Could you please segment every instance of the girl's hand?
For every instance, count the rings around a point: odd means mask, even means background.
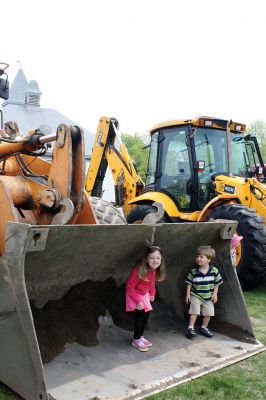
[[[0,129],[0,136],[3,137],[7,137],[7,136],[6,132],[2,129]]]
[[[190,303],[190,294],[187,294],[186,297],[185,301],[187,305],[188,304]]]
[[[141,303],[138,303],[136,307],[138,311],[139,310],[143,310],[144,309],[144,305],[143,302],[139,302]]]
[[[153,302],[155,298],[154,296],[150,296],[150,301]]]

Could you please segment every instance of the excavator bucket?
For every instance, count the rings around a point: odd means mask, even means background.
[[[6,244],[5,251],[0,260],[0,380],[23,398],[29,400],[108,400],[121,400],[143,398],[148,395],[171,387],[256,354],[264,349],[263,345],[256,341],[237,276],[230,260],[230,239],[235,228],[234,223],[224,222],[142,225],[110,225],[40,226],[15,223],[7,223]],[[142,254],[147,243],[153,243],[162,247],[165,255],[167,278],[158,285],[158,294],[150,317],[147,335],[153,342],[153,346],[145,354],[130,346],[133,325],[131,313],[125,313],[124,283],[133,265]],[[215,334],[211,340],[198,335],[194,340],[187,339],[184,334],[187,323],[187,307],[185,303],[185,278],[193,264],[197,246],[206,244],[211,245],[216,249],[216,261],[224,281],[219,290],[219,300],[211,328]]]

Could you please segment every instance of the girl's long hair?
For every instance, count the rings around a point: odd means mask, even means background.
[[[7,121],[7,123],[6,121],[4,125],[5,127],[7,126],[11,131],[13,135],[15,135],[19,134],[19,129],[17,123],[14,121]]]
[[[155,269],[155,280],[158,281],[163,281],[165,278],[165,265],[164,261],[163,252],[161,248],[157,246],[149,246],[146,248],[146,252],[145,257],[143,257],[139,265],[138,270],[138,277],[141,279],[146,280],[147,274],[151,269],[148,264],[147,261],[147,257],[151,254],[157,251],[160,253],[161,257],[161,263],[159,267]]]

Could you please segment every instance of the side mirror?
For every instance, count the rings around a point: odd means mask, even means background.
[[[196,168],[197,172],[203,172],[205,169],[205,161],[203,160],[198,160],[197,162],[196,160],[195,170]]]
[[[257,165],[255,168],[255,175],[258,177],[262,177],[263,175],[263,167],[261,165]]]
[[[4,100],[8,100],[9,96],[9,84],[8,80],[1,78],[0,79],[0,98],[3,98]]]
[[[263,169],[261,165],[257,165],[256,168],[256,174],[262,174],[263,170]]]

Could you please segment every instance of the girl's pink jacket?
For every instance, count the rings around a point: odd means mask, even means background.
[[[139,263],[134,267],[133,267],[129,276],[126,282],[126,311],[132,311],[136,310],[136,305],[143,301],[144,307],[145,312],[152,310],[152,307],[150,301],[150,296],[155,297],[156,290],[155,287],[155,273],[152,271],[147,272],[146,280],[138,278],[138,269]]]

